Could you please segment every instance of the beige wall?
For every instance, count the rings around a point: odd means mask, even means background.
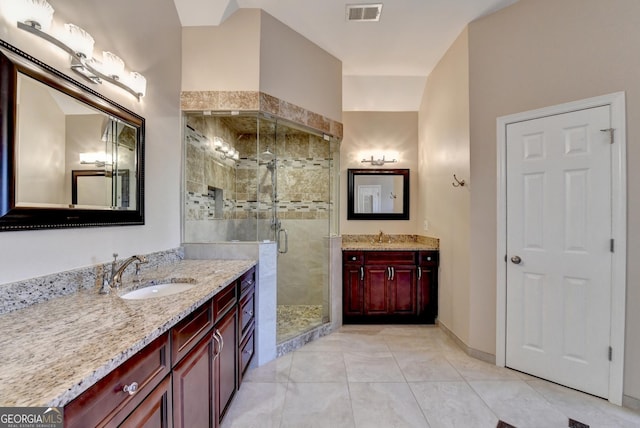
[[[488,352],[495,351],[496,229],[496,118],[500,116],[619,91],[625,91],[627,104],[628,213],[627,320],[624,389],[625,395],[640,399],[640,339],[636,326],[640,325],[640,265],[636,262],[640,257],[640,169],[631,167],[640,160],[640,92],[640,57],[637,53],[640,45],[640,3],[636,0],[521,0],[514,5],[470,24],[469,32],[471,170],[471,265],[470,346]]]
[[[221,26],[195,27],[183,27],[182,32],[182,91],[258,91],[260,87],[260,31],[261,11],[257,9],[240,9],[231,16]]]
[[[453,44],[429,76],[423,95],[419,116],[419,175],[418,226],[422,228],[422,221],[426,219],[429,223],[429,230],[421,233],[440,238],[439,299],[439,321],[466,343],[469,343],[470,315],[469,311],[470,287],[469,277],[470,191],[473,186],[452,187],[453,174],[469,183],[470,170],[469,153],[469,88],[468,33],[466,28]]]
[[[340,122],[342,118],[342,62],[265,12],[262,12],[260,41],[260,91]]]
[[[342,62],[260,9],[239,9],[219,26],[203,27],[184,27],[183,32],[182,91],[260,91],[336,121],[341,121],[342,111]]]
[[[181,156],[179,98],[180,91],[181,29],[173,0],[125,0],[72,2],[61,0],[48,0],[55,10],[54,18],[62,22],[73,22],[87,30],[96,40],[95,53],[109,49],[123,58],[129,69],[141,72],[147,79],[147,94],[140,102],[126,92],[112,85],[91,85],[94,89],[144,117],[146,121],[146,225],[138,226],[10,232],[0,233],[0,284],[109,261],[114,251],[125,257],[135,253],[145,253],[177,247],[180,243],[180,161]],[[75,78],[68,66],[68,56],[37,37],[16,28],[15,23],[0,18],[0,37]],[[0,10],[6,10],[12,0],[0,0]]]
[[[340,155],[341,170],[340,183],[340,233],[345,234],[374,234],[381,230],[390,234],[415,234],[418,229],[418,201],[423,197],[418,188],[418,112],[343,112],[344,133]],[[386,164],[383,168],[410,168],[410,220],[379,221],[347,220],[347,168],[377,168],[365,163],[361,163],[362,158],[369,158],[372,154],[376,160],[386,154],[386,159],[397,158],[398,163]]]

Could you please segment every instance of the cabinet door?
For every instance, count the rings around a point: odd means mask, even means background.
[[[364,315],[386,315],[390,313],[390,304],[389,287],[390,276],[388,267],[384,266],[365,266],[364,295]]]
[[[392,272],[392,278],[389,284],[389,292],[392,302],[390,312],[394,315],[417,315],[417,293],[416,272],[417,270],[415,266],[397,265],[399,266],[391,266]]]
[[[215,422],[215,389],[211,387],[214,380],[213,345],[210,333],[196,345],[173,371],[174,419],[174,428],[213,427]]]
[[[346,317],[362,315],[363,313],[364,300],[363,291],[364,269],[363,265],[344,265],[343,276],[343,313]]]
[[[82,428],[117,424],[127,417],[154,389],[170,372],[169,357],[170,353],[168,335],[164,334],[145,347],[67,405],[64,411],[64,426],[71,428],[77,427]],[[132,386],[137,384],[137,390],[132,394],[124,391],[124,387]]]
[[[167,376],[155,389],[125,420],[122,424],[117,426],[125,428],[168,428],[172,426],[172,397],[171,376]]]
[[[438,312],[437,303],[437,282],[438,284],[437,275],[438,273],[437,266],[421,266],[419,269],[418,282],[419,286],[418,307],[418,315],[421,321],[428,323],[434,323]]]
[[[237,359],[238,353],[237,312],[237,308],[235,307],[219,321],[214,328],[222,339],[220,353],[216,361],[216,370],[218,406],[218,421],[221,421],[232,399],[237,388],[237,377],[238,364]]]

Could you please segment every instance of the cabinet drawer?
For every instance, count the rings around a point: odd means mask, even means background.
[[[165,334],[147,346],[67,405],[64,411],[64,427],[78,427],[101,426],[112,418],[125,407],[134,408],[169,374],[170,370],[168,358],[169,354],[169,345],[168,334]],[[130,387],[137,382],[137,389],[133,395],[124,391],[125,386]]]
[[[255,275],[256,271],[254,267],[241,276],[239,280],[240,296],[244,295],[255,283]]]
[[[172,352],[172,367],[175,367],[178,363],[210,330],[213,326],[213,311],[211,303],[208,302],[196,310],[182,321],[172,328],[171,333],[172,344],[171,348]]]
[[[369,251],[365,253],[365,264],[370,265],[385,265],[410,264],[416,264],[416,252],[412,251]]]
[[[254,324],[251,324],[247,336],[240,346],[239,359],[240,357],[240,379],[244,375],[254,354],[254,346],[255,328]]]
[[[255,295],[252,288],[240,301],[240,328],[241,336],[245,335],[248,327],[254,319],[255,303]]]
[[[364,264],[364,254],[361,252],[343,252],[343,262],[346,264],[357,264],[359,265]]]
[[[433,265],[437,266],[439,261],[439,252],[437,251],[421,251],[419,254],[419,265],[423,266],[428,265]]]
[[[172,426],[172,401],[171,376],[167,376],[154,391],[145,398],[144,402],[130,412],[125,408],[123,412],[126,416],[126,420],[120,422],[119,416],[109,421],[106,427],[132,428],[149,427],[168,428]]]
[[[222,318],[225,314],[237,301],[236,291],[236,287],[237,281],[225,287],[225,288],[220,292],[214,296],[213,300],[214,322],[216,322]]]

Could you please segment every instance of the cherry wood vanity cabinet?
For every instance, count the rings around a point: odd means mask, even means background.
[[[239,343],[240,343],[238,355],[239,366],[238,375],[238,385],[240,385],[243,377],[247,370],[255,352],[255,277],[256,273],[255,268],[250,270],[241,277],[239,281],[239,293],[240,297],[239,308]]]
[[[226,287],[211,300],[196,310],[172,329],[173,371],[173,426],[177,428],[206,427],[217,427],[237,388],[237,340],[237,285],[235,281]]]
[[[421,322],[429,324],[434,324],[438,314],[438,279],[439,251],[435,250],[428,250],[418,252],[418,282],[419,286],[418,291],[418,318]]]
[[[67,405],[64,412],[65,427],[177,427],[189,428],[198,427],[218,427],[239,386],[243,372],[253,355],[255,274],[254,267],[235,281],[221,290],[210,300],[192,312],[172,328],[118,367],[105,377]],[[251,355],[243,360],[242,350],[251,348]]]
[[[68,428],[77,427],[96,427],[131,426],[168,427],[172,426],[172,394],[169,357],[169,335],[165,333],[126,361],[82,394],[65,406],[64,413],[64,426]]]
[[[343,251],[343,322],[348,323],[434,323],[437,315],[437,286],[437,251]]]
[[[364,314],[364,282],[365,278],[364,255],[363,251],[345,251],[343,254],[343,322],[347,322],[356,319],[361,318]]]

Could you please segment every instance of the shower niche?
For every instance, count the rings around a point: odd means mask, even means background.
[[[329,236],[337,234],[338,215],[337,205],[339,166],[339,141],[308,128],[261,113],[185,112],[184,159],[183,243],[253,242],[275,242],[278,250],[277,273],[277,328],[278,344],[329,321]]]

